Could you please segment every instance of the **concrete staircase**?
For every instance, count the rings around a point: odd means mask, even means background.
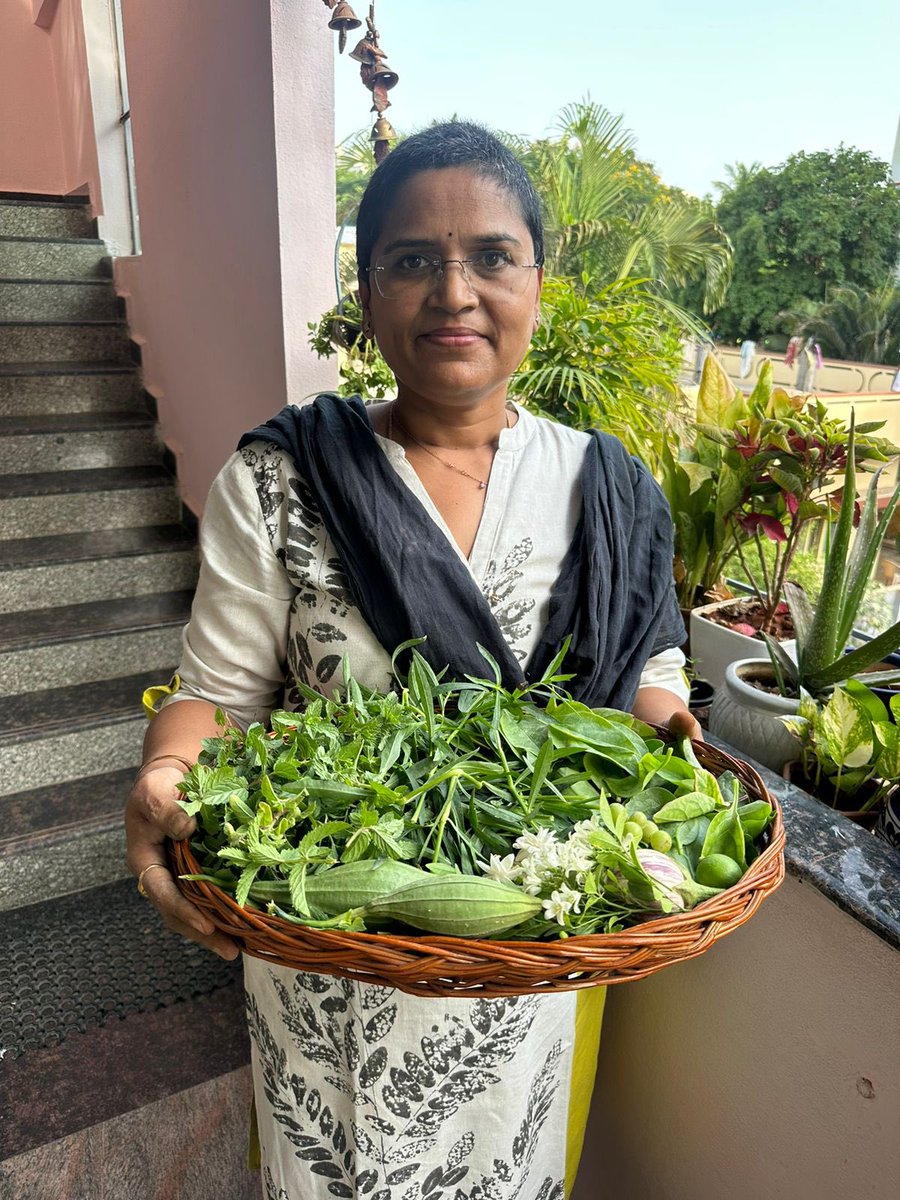
[[[121,809],[138,761],[145,723],[140,704],[143,688],[167,680],[179,658],[180,630],[187,618],[196,577],[196,539],[182,521],[179,499],[140,382],[139,365],[112,282],[109,258],[83,203],[0,197],[0,911],[116,881],[125,874]]]

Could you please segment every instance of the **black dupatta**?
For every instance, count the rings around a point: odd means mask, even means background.
[[[664,496],[646,468],[613,437],[592,430],[582,472],[583,514],[552,590],[548,622],[524,671],[508,646],[480,588],[443,533],[389,463],[375,438],[362,399],[322,394],[310,405],[285,407],[276,417],[241,437],[239,448],[256,439],[272,442],[290,455],[313,494],[324,524],[336,546],[357,605],[379,642],[390,653],[409,638],[427,637],[419,650],[437,672],[447,667],[452,678],[486,677],[486,662],[477,649],[480,643],[498,662],[506,688],[540,678],[569,635],[573,638],[562,669],[575,675],[567,686],[574,697],[593,707],[606,706],[629,710],[633,705],[641,672],[650,656],[682,643],[686,635],[673,588],[671,519]]]

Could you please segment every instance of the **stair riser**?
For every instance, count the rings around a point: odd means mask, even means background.
[[[143,407],[137,371],[128,373],[101,375],[34,375],[0,378],[0,415],[56,414],[84,412],[141,411]]]
[[[111,326],[70,325],[28,326],[0,326],[0,362],[10,363],[25,362],[94,362],[125,362],[129,361],[130,345],[125,324]]]
[[[197,572],[196,550],[184,550],[171,552],[13,569],[0,573],[0,612],[30,611],[58,604],[74,604],[151,594],[156,592],[186,590],[196,586]]]
[[[0,236],[60,238],[96,238],[93,221],[86,206],[74,205],[45,206],[0,202]]]
[[[93,683],[158,669],[161,683],[171,678],[173,664],[179,661],[181,654],[181,625],[137,631],[130,631],[57,643],[0,654],[0,696],[10,696],[31,691]]]
[[[58,470],[147,465],[157,465],[161,458],[161,450],[154,428],[119,430],[78,431],[52,435],[44,434],[17,435],[0,438],[0,474],[17,474]]]
[[[107,248],[103,245],[69,243],[0,241],[0,277],[8,279],[73,279],[111,277],[111,268]]]
[[[44,496],[34,496],[0,500],[0,538],[17,538],[70,533],[84,533],[102,529],[125,528],[175,523],[180,520],[180,505],[172,484],[153,488]]]
[[[83,832],[66,839],[55,840],[49,845],[36,845],[0,859],[0,911],[8,911],[116,881],[128,875],[124,826],[120,819],[113,827],[87,833]]]
[[[120,303],[110,284],[76,283],[21,283],[0,281],[0,320],[90,320],[117,319],[120,315]]]
[[[141,711],[141,695],[135,695],[135,718],[115,723],[111,722],[70,733],[54,730],[45,737],[0,746],[0,795],[11,795],[19,791],[38,788],[69,781],[104,770],[110,771],[139,765],[146,720]]]

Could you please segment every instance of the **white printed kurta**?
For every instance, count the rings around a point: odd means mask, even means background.
[[[604,989],[499,999],[410,997],[396,990],[279,968],[245,955],[245,979],[265,1200],[316,1200],[359,1196],[382,1200],[562,1200],[574,1181],[594,1075]],[[347,654],[354,676],[366,686],[387,687],[391,663],[354,604],[339,558],[308,491],[288,456],[267,443],[254,442],[232,457],[211,489],[201,534],[203,561],[191,622],[185,631],[179,699],[197,696],[221,705],[241,725],[266,718],[273,707],[298,707],[297,679],[328,694],[341,681],[341,657]],[[386,457],[469,568],[516,657],[526,662],[546,622],[551,590],[575,530],[581,507],[579,477],[588,436],[516,409],[518,421],[501,435],[471,556],[465,560],[399,445],[378,437]],[[671,649],[652,659],[640,680],[686,696],[681,650]]]

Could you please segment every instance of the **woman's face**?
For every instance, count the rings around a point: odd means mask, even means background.
[[[445,268],[442,279],[429,288],[386,300],[376,286],[373,271],[361,286],[363,307],[382,353],[397,378],[399,395],[463,408],[506,395],[507,382],[524,357],[537,320],[542,271],[525,271],[511,291],[482,286],[471,269],[469,284],[456,261]],[[468,167],[423,171],[406,182],[398,193],[373,250],[371,265],[398,250],[451,260],[465,259],[482,250],[506,251],[519,263],[534,263],[533,243],[515,198],[490,179],[482,177]]]

